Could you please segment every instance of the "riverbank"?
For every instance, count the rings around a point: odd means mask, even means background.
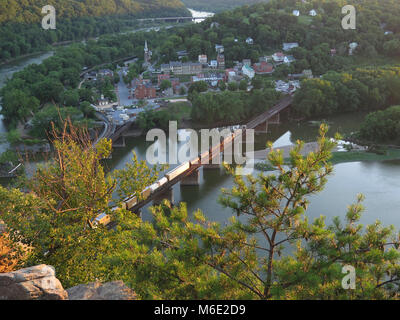
[[[333,151],[330,161],[333,165],[356,162],[379,162],[395,160],[400,160],[400,149],[387,149],[383,154],[379,154],[371,152],[365,151],[351,151],[345,152]],[[255,165],[256,169],[260,171],[273,171],[276,169],[270,165],[268,160],[259,162]],[[309,152],[314,151],[317,147],[317,143],[306,143],[302,153],[303,156],[307,155]],[[283,150],[284,154],[285,163],[288,163],[289,160],[288,153],[293,146],[287,146],[282,148],[276,148]],[[268,154],[267,150],[263,150],[255,152],[256,159],[260,159],[263,155],[265,160]]]

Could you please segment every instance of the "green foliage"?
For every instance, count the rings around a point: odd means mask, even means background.
[[[400,106],[393,106],[385,110],[375,112],[367,115],[364,121],[361,126],[359,134],[361,139],[373,142],[382,142],[400,144]]]
[[[396,67],[371,68],[357,69],[353,71],[340,73],[334,72],[329,72],[322,77],[322,79],[316,78],[303,80],[301,89],[296,92],[294,99],[294,108],[297,113],[305,117],[327,115],[342,112],[377,109],[400,103],[400,68]]]
[[[273,89],[266,89],[262,90],[255,90],[249,93],[241,91],[226,91],[219,93],[207,92],[209,93],[197,94],[192,97],[192,111],[191,115],[193,120],[199,121],[205,123],[210,124],[221,121],[225,123],[237,123],[238,121],[242,121],[258,113],[265,111],[275,105],[280,95]]]
[[[185,16],[190,14],[179,0],[93,0],[49,1],[45,3],[38,0],[17,1],[10,0],[0,3],[0,61],[18,57],[18,56],[46,49],[53,44],[92,38],[105,34],[122,32],[127,28],[139,27],[135,18],[165,16]],[[42,19],[41,8],[46,4],[54,5],[57,15],[57,30],[43,30],[40,23]],[[121,44],[126,47],[126,42]]]

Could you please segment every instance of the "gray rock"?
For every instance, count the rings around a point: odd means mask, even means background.
[[[79,285],[71,288],[67,290],[69,298],[69,300],[136,300],[137,298],[135,292],[129,288],[121,281],[108,282],[110,283],[101,284],[100,282],[96,282],[90,283],[86,285]]]
[[[68,299],[68,294],[63,288],[59,280],[55,276],[55,271],[53,267],[45,265],[40,265],[23,269],[13,272],[0,274],[0,300],[64,300]]]

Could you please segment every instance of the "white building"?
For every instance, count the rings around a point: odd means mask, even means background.
[[[273,54],[272,57],[274,61],[274,62],[279,63],[285,62],[284,61],[285,55],[281,52],[277,52]]]
[[[210,63],[210,67],[213,68],[217,68],[218,67],[218,63],[217,60],[211,60]]]
[[[250,37],[249,36],[246,40],[246,43],[250,45],[253,45],[254,44],[254,40]]]
[[[253,68],[249,66],[245,65],[244,65],[242,69],[243,74],[249,78],[252,79],[255,77],[255,72]]]
[[[358,46],[358,43],[354,42],[352,43],[350,43],[349,46],[349,55],[353,55],[354,51]]]
[[[312,16],[316,16],[317,14],[316,10],[313,9],[309,11],[309,15]]]
[[[300,11],[298,10],[293,10],[292,14],[295,16],[298,16],[296,17],[300,16]]]
[[[284,59],[284,63],[286,64],[290,64],[296,60],[292,55],[287,55],[289,56],[285,56]]]
[[[284,51],[288,51],[294,48],[299,47],[299,44],[297,42],[293,42],[291,43],[283,43],[283,49]]]
[[[199,63],[203,64],[207,64],[208,63],[208,59],[207,55],[199,55],[198,59]]]
[[[224,51],[224,47],[225,46],[221,45],[216,44],[215,47],[216,52],[219,53],[223,53]]]

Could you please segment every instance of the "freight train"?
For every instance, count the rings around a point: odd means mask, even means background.
[[[192,160],[182,164],[165,174],[165,176],[150,186],[146,187],[140,194],[140,198],[136,193],[123,200],[122,205],[122,209],[131,210],[141,201],[139,199],[145,200],[160,189],[162,187],[171,182],[189,170],[194,167],[198,167],[204,164],[211,162],[212,158],[220,154],[221,150],[228,144],[233,142],[234,139],[239,137],[245,132],[246,128],[244,125],[240,131],[240,129],[234,130],[232,134],[224,138],[222,136],[220,143],[210,148],[209,150],[202,153]],[[93,226],[97,226],[98,224],[107,225],[111,222],[110,216],[103,212],[93,219],[92,224]],[[115,207],[110,210],[115,210],[119,207]]]

